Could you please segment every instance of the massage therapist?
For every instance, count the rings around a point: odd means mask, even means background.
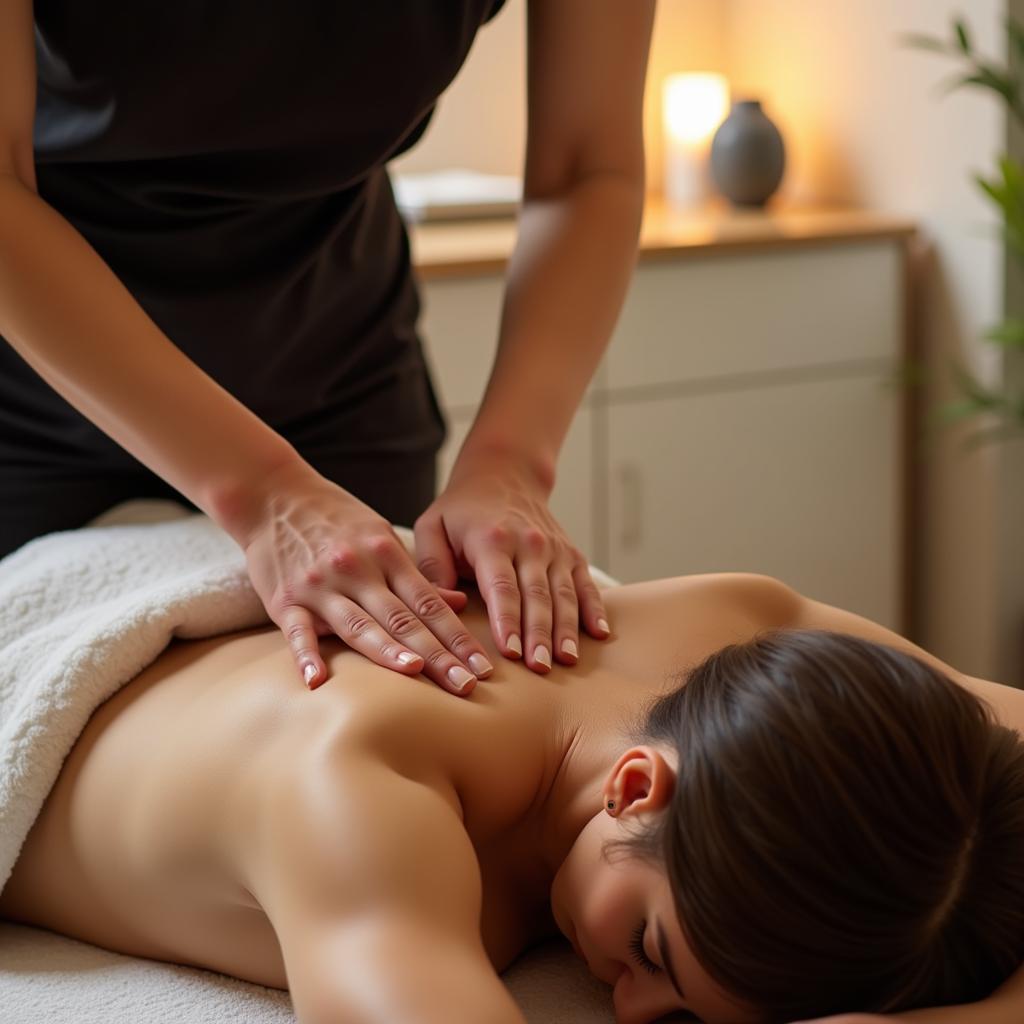
[[[560,448],[620,310],[634,260],[643,200],[642,97],[655,0],[528,0],[528,132],[518,242],[509,266],[497,355],[481,405],[443,492],[435,497],[436,454],[447,434],[416,329],[418,302],[405,233],[384,165],[422,137],[437,100],[464,61],[479,27],[496,14],[504,0],[302,0],[298,3],[125,4],[111,0],[6,0],[0,7],[0,464],[0,556],[43,533],[78,527],[127,498],[182,496],[218,523],[244,550],[251,581],[311,688],[328,677],[318,638],[334,634],[375,662],[467,695],[493,668],[457,616],[467,597],[454,590],[459,576],[476,579],[498,650],[540,672],[576,662],[580,624],[595,638],[608,636],[604,607],[583,555],[548,509]],[[413,525],[416,559],[409,556],[390,523]]]

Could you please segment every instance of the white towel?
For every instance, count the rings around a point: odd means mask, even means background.
[[[0,889],[6,884],[22,845],[60,771],[63,762],[94,709],[151,663],[175,636],[199,638],[258,625],[267,615],[246,577],[243,554],[231,539],[205,516],[195,515],[171,522],[86,528],[47,535],[30,542],[0,562]]]

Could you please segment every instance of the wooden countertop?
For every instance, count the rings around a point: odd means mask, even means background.
[[[852,207],[804,207],[772,205],[766,210],[737,211],[718,199],[697,212],[678,213],[656,198],[646,205],[640,241],[639,261],[738,251],[804,246],[841,241],[907,238],[917,230],[913,221],[904,217]],[[409,230],[414,263],[421,278],[428,279],[502,273],[514,246],[516,223],[513,218],[492,220],[437,222],[411,225]]]

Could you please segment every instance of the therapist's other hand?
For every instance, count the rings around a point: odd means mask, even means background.
[[[497,455],[457,461],[445,490],[414,523],[416,562],[425,576],[439,586],[454,587],[459,577],[474,578],[488,609],[492,635],[499,650],[512,659],[522,656],[530,668],[542,674],[550,671],[552,652],[558,661],[569,666],[577,662],[580,620],[594,638],[608,638],[607,617],[601,594],[590,575],[587,559],[570,541],[549,510],[547,489],[529,467],[514,457]]]
[[[421,574],[389,522],[367,505],[302,462],[285,465],[262,483],[258,514],[245,529],[242,543],[252,583],[273,622],[283,631],[305,683],[313,690],[328,678],[326,666],[319,652],[318,637],[332,633],[376,663],[411,676],[422,672],[443,688],[464,697],[472,692],[478,677],[492,671],[481,646],[454,613],[466,606],[467,595],[451,589],[437,588]]]

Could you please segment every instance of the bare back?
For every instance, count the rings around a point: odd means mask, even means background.
[[[579,717],[620,722],[648,696],[670,685],[671,673],[756,626],[712,577],[692,577],[623,586],[605,593],[615,634],[602,643],[582,636],[580,663],[541,676],[499,654],[492,643],[484,605],[475,591],[460,618],[487,649],[496,672],[466,701],[445,693],[422,677],[411,679],[376,665],[336,640],[324,640],[331,680],[311,694],[295,677],[289,653],[277,628],[258,629],[200,641],[174,642],[156,661],[95,712],[67,760],[0,899],[0,915],[43,926],[117,951],[211,968],[269,985],[285,987],[284,969],[273,929],[252,892],[246,870],[266,794],[302,774],[326,771],[327,753],[341,744],[424,780],[456,805],[480,861],[484,884],[483,932],[489,955],[499,970],[532,941],[552,931],[542,880],[530,876],[529,838],[516,833],[547,771],[553,732]],[[358,822],[335,821],[334,828],[366,827]]]
[[[332,679],[312,694],[295,678],[291,655],[275,627],[201,640],[173,643],[150,667],[96,711],[74,747],[0,898],[0,915],[42,926],[120,952],[209,968],[274,987],[288,987],[277,935],[261,905],[255,866],[269,829],[283,826],[266,811],[289,788],[338,770],[335,751],[346,750],[344,786],[365,787],[381,763],[437,792],[457,813],[479,860],[483,891],[481,931],[488,958],[500,971],[531,943],[556,931],[547,902],[548,880],[537,873],[529,811],[553,769],[551,756],[573,726],[613,731],[638,713],[647,700],[675,686],[679,672],[728,643],[741,641],[785,618],[776,593],[745,574],[716,574],[644,582],[604,592],[614,635],[603,643],[582,636],[579,665],[540,676],[495,651],[483,603],[474,591],[461,620],[483,644],[497,670],[468,700],[456,699],[422,678],[411,679],[378,666],[336,641],[323,641]],[[873,628],[882,643],[896,635],[841,611],[805,601],[818,619],[796,623],[859,632]],[[1007,724],[1024,729],[1024,694],[974,680],[1003,706],[996,709]],[[341,802],[324,808],[317,825],[336,839],[373,824],[351,818]],[[360,878],[338,878],[337,885],[359,887]]]

